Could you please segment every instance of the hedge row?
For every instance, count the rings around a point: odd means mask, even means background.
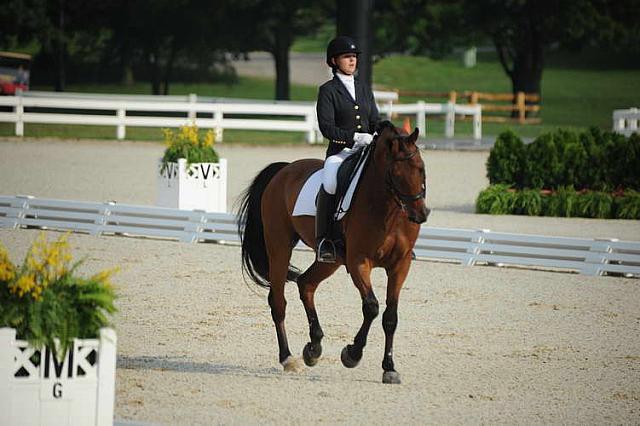
[[[566,187],[553,191],[543,191],[536,189],[513,190],[509,185],[499,184],[491,186],[480,192],[476,201],[476,212],[486,214],[512,214],[536,216],[578,217],[593,218],[640,219],[640,191],[628,190],[621,193],[613,194],[608,192],[590,191],[577,191],[570,187]]]
[[[608,191],[624,189],[640,190],[640,136],[636,133],[629,137],[615,133],[603,131],[594,128],[579,134],[571,131],[561,130],[541,135],[533,143],[525,145],[519,137],[510,131],[500,134],[496,141],[487,161],[487,175],[491,184],[507,184],[519,189],[525,188],[540,189],[555,189],[571,187],[577,190],[589,189],[599,191]]]

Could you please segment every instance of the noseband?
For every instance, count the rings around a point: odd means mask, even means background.
[[[400,191],[395,184],[391,175],[390,168],[388,168],[386,173],[385,182],[387,187],[394,196],[394,199],[400,208],[404,211],[406,211],[407,204],[422,199],[426,198],[426,187],[423,185],[422,191],[416,194],[405,194]],[[395,162],[407,161],[417,155],[419,151],[417,147],[413,152],[405,156],[391,159]]]

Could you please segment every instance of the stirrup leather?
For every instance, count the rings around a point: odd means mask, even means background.
[[[333,241],[326,238],[324,238],[318,243],[317,254],[317,261],[324,263],[335,263],[336,259],[336,249]]]

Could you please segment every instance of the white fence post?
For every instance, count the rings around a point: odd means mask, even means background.
[[[194,107],[188,111],[188,118],[191,123],[195,123],[197,115],[196,112],[195,108],[197,101],[197,95],[195,94],[189,94],[188,99],[189,104]]]
[[[425,101],[418,101],[417,103],[416,122],[420,135],[426,136],[426,120]]]
[[[218,142],[223,142],[223,115],[222,104],[216,104],[216,109],[214,113],[214,117],[215,125],[214,123],[215,141]]]
[[[447,112],[446,110],[445,127],[445,135],[447,138],[451,138],[454,136],[455,128],[455,105],[451,102],[446,103]]]
[[[121,140],[125,138],[126,134],[125,126],[126,112],[124,108],[119,108],[117,111],[118,122],[117,129],[117,139]]]
[[[23,116],[24,112],[23,99],[21,95],[16,97],[17,102],[15,107],[16,117],[16,124],[15,128],[16,136],[24,136],[24,127]]]
[[[311,144],[316,144],[316,121],[315,108],[306,115],[305,120],[306,124],[309,126],[309,130],[307,132],[307,142]]]
[[[473,138],[478,141],[482,138],[482,118],[481,105],[479,104],[475,106],[475,111],[473,115]]]

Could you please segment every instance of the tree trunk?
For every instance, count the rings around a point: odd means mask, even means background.
[[[55,91],[61,92],[65,90],[66,82],[65,65],[66,46],[64,28],[65,23],[64,20],[64,0],[59,0],[59,22],[57,42],[57,56],[56,65],[57,71],[56,76]]]
[[[134,80],[132,64],[132,44],[129,32],[129,23],[131,19],[131,11],[130,2],[127,0],[123,0],[121,4],[121,12],[122,20],[118,29],[120,33],[120,46],[121,82],[126,86],[131,86],[134,84]]]
[[[160,84],[161,86],[160,77],[160,70],[159,59],[156,51],[150,54],[149,60],[149,64],[151,69],[151,75],[152,95],[160,95]]]
[[[169,95],[169,88],[170,80],[174,62],[175,62],[176,50],[176,42],[174,37],[171,43],[170,52],[165,66],[163,95]]]
[[[291,43],[291,34],[288,26],[284,25],[280,25],[276,31],[275,38],[275,45],[271,55],[274,56],[276,76],[276,83],[275,100],[290,100],[290,85],[289,62],[289,50]]]

